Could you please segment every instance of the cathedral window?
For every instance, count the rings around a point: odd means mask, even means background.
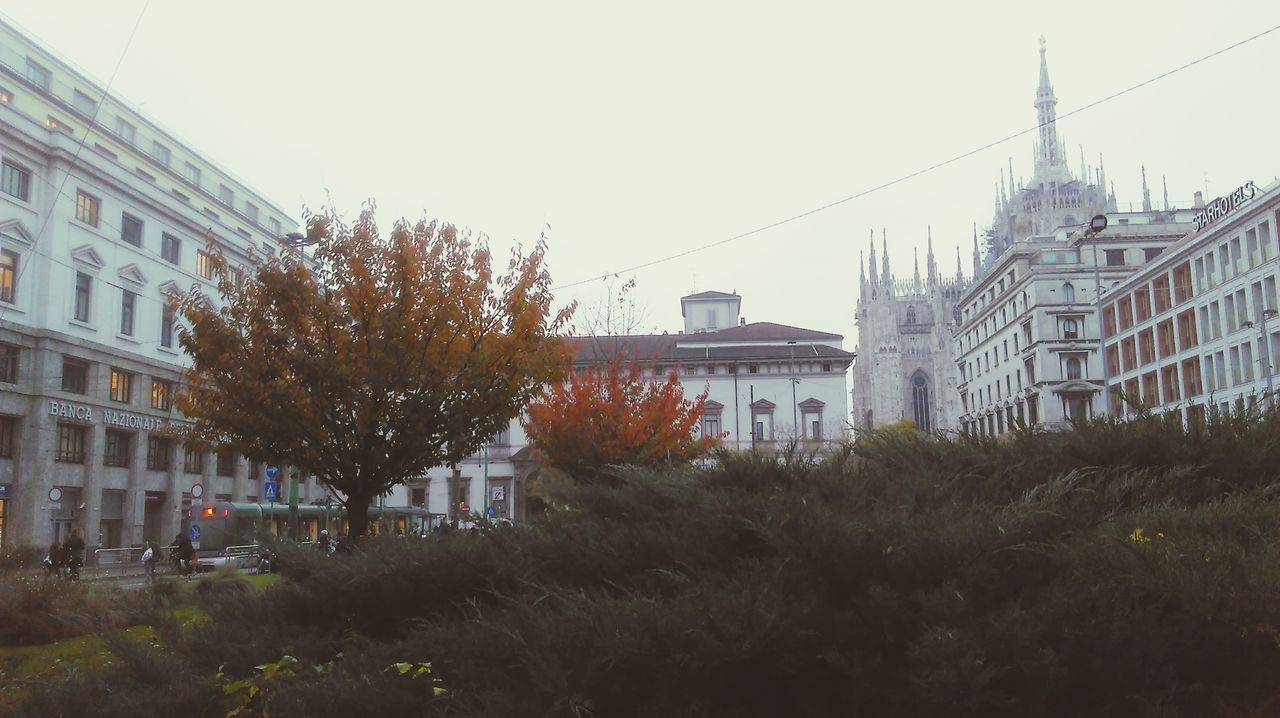
[[[911,380],[913,417],[917,428],[927,433],[932,432],[931,409],[927,377],[923,373],[917,372]]]
[[[915,310],[913,306],[908,306],[906,313],[906,324],[915,324],[917,319]]]

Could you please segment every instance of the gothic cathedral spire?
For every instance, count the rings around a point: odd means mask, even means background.
[[[887,231],[882,227],[882,245],[883,249],[882,266],[882,276],[881,281],[887,288],[892,282],[892,276],[890,270],[889,254],[887,248]]]
[[[981,263],[978,240],[978,235],[976,227],[976,223],[973,224],[973,255],[974,275],[975,279],[980,273],[980,267]]]
[[[1051,182],[1065,183],[1069,178],[1056,125],[1056,107],[1057,101],[1049,76],[1046,53],[1046,39],[1041,35],[1040,42],[1040,80],[1037,88],[1035,105],[1037,112],[1039,132],[1035,162],[1035,177],[1033,185]]]
[[[1145,171],[1145,165],[1141,166],[1142,183],[1143,211],[1148,212],[1152,211],[1152,207],[1149,187]]]
[[[932,243],[931,226],[928,226],[928,241],[927,264],[928,283],[931,288],[937,285],[938,273]]]

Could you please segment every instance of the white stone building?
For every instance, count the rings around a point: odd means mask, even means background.
[[[678,370],[687,396],[693,397],[708,389],[703,431],[709,435],[727,434],[721,444],[735,450],[777,451],[796,439],[801,449],[818,451],[845,441],[849,431],[846,373],[855,355],[842,349],[841,335],[768,322],[747,323],[741,315],[741,296],[711,290],[681,298],[684,329],[672,334],[569,338],[575,349],[575,366],[581,369],[621,354],[653,362],[659,375]],[[449,497],[450,467],[433,468],[424,479],[396,489],[386,498],[389,505],[427,506],[432,514],[447,514],[451,504],[465,503],[472,514],[492,508],[495,518],[523,518],[524,480],[538,467],[518,419],[485,450],[462,463],[460,495],[452,502]]]
[[[953,428],[960,413],[958,394],[959,375],[951,353],[956,304],[968,283],[961,270],[958,251],[955,277],[940,277],[929,230],[925,278],[921,277],[917,259],[912,280],[898,280],[891,274],[887,239],[882,239],[883,265],[879,275],[876,271],[876,252],[872,235],[870,251],[870,278],[865,268],[861,269],[856,317],[858,329],[857,358],[853,367],[851,402],[856,430],[867,430],[904,419],[912,420],[923,432]]]
[[[1028,182],[1014,182],[1012,167],[997,189],[995,213],[976,279],[962,295],[953,352],[960,372],[961,430],[998,436],[1023,423],[1055,427],[1102,410],[1103,369],[1099,357],[1099,331],[1095,307],[1098,293],[1126,279],[1189,230],[1195,211],[1170,208],[1166,190],[1162,209],[1154,209],[1144,168],[1141,212],[1118,212],[1114,191],[1108,192],[1100,158],[1097,170],[1088,167],[1082,155],[1078,175],[1070,169],[1056,125],[1056,97],[1049,78],[1043,39],[1040,50],[1040,80],[1035,99],[1039,131],[1034,150],[1034,173]],[[1106,214],[1109,228],[1082,246],[1084,229],[1092,216]],[[980,250],[975,236],[975,265]]]
[[[146,538],[166,541],[178,531],[181,507],[195,493],[209,499],[256,500],[261,494],[262,467],[226,452],[188,452],[158,432],[167,423],[181,420],[171,396],[186,358],[176,343],[174,317],[165,309],[164,294],[200,285],[217,297],[204,238],[211,234],[232,266],[250,263],[250,255],[285,251],[279,236],[296,226],[287,213],[192,147],[11,26],[0,23],[0,516],[0,544],[47,544],[80,525],[91,548],[136,545]],[[321,494],[310,480],[303,486],[304,501]]]
[[[1133,413],[1140,404],[1159,412],[1179,412],[1187,422],[1202,418],[1209,406],[1224,412],[1241,411],[1260,401],[1272,401],[1276,369],[1275,357],[1280,351],[1280,322],[1277,318],[1277,229],[1280,225],[1280,181],[1262,189],[1248,181],[1200,211],[1190,232],[1141,270],[1117,285],[1107,296],[1103,309],[1112,406],[1116,413]]]

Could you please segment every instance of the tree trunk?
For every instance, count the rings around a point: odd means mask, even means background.
[[[354,538],[365,535],[368,529],[369,517],[369,507],[370,497],[349,496],[347,498],[347,516],[349,524],[349,537]]]

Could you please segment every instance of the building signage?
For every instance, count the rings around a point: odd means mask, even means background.
[[[1216,198],[1209,202],[1205,209],[1194,216],[1193,221],[1198,232],[1213,222],[1225,216],[1234,210],[1240,205],[1256,197],[1257,189],[1253,181],[1248,181],[1229,194]]]
[[[166,424],[165,420],[127,412],[104,409],[100,413],[102,424],[109,426],[114,426],[151,431],[162,428]],[[62,418],[68,418],[88,422],[94,421],[94,411],[93,407],[50,400],[50,415]]]

